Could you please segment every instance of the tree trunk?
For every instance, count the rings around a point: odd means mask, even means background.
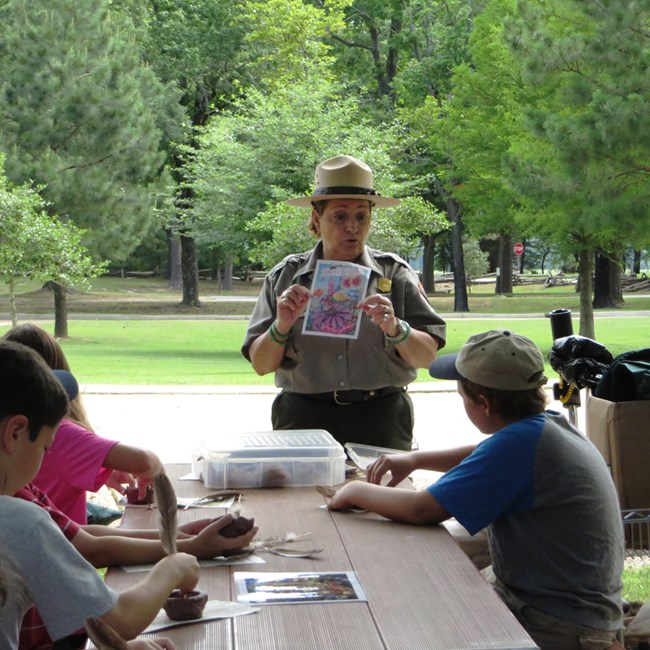
[[[498,294],[512,294],[512,240],[511,235],[501,232],[499,236],[499,266],[496,278],[495,291]]]
[[[600,308],[620,308],[624,303],[622,296],[621,269],[619,265],[607,254],[603,250],[598,249],[595,254],[595,265],[593,307],[597,309]]]
[[[222,279],[221,288],[224,290],[233,290],[233,261],[232,256],[228,255],[224,264],[223,276]]]
[[[170,229],[168,232],[168,256],[169,278],[168,287],[171,289],[180,290],[183,285],[181,255],[182,257],[180,237],[176,231]]]
[[[452,264],[454,276],[454,312],[469,312],[467,289],[462,241],[463,226],[458,204],[452,197],[447,198],[447,214],[448,218],[453,224],[451,231],[452,253]]]
[[[624,264],[623,252],[618,255],[618,262],[615,260],[610,260],[609,288],[612,304],[617,308],[621,308],[624,306],[625,302],[623,298],[622,279]]]
[[[632,271],[635,276],[639,276],[641,272],[641,252],[638,248],[633,251],[633,264]]]
[[[592,304],[593,288],[593,252],[589,249],[582,249],[579,254],[578,259],[580,306],[580,315],[579,334],[588,338],[594,339],[595,337],[593,308]]]
[[[198,267],[196,252],[195,238],[180,234],[183,289],[183,295],[181,304],[185,306],[200,307],[201,305],[199,298]]]
[[[10,312],[12,324],[12,327],[15,327],[18,323],[16,303],[15,294],[15,282],[12,278],[8,282],[9,298]]]
[[[47,283],[48,288],[53,292],[54,298],[55,319],[54,336],[57,338],[68,338],[67,299],[67,290],[63,285],[55,281],[51,281]]]
[[[436,236],[428,234],[422,237],[423,245],[422,280],[423,288],[428,295],[435,292],[434,264],[435,260],[435,248]]]

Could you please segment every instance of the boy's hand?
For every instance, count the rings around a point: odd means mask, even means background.
[[[171,565],[178,575],[175,587],[184,592],[194,590],[198,582],[199,578],[200,569],[196,556],[186,553],[180,552],[168,556],[160,561],[168,563],[167,566]]]
[[[355,503],[354,499],[356,491],[356,485],[360,481],[353,481],[340,488],[342,489],[337,490],[333,497],[330,498],[327,503],[327,508],[331,510],[340,510],[347,509],[358,504]]]
[[[389,470],[391,474],[391,479],[385,484],[389,487],[394,487],[409,476],[416,467],[414,465],[412,461],[412,454],[408,453],[404,454],[399,454],[383,455],[366,468],[367,482],[377,484],[382,484],[382,478]]]

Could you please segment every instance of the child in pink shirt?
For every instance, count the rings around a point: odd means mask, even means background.
[[[163,472],[162,462],[153,452],[103,438],[94,433],[86,415],[80,395],[70,401],[69,416],[63,419],[57,431],[54,442],[44,457],[40,470],[33,483],[45,492],[58,508],[79,524],[85,525],[87,521],[86,491],[96,492],[104,483],[124,494],[124,485],[138,486],[140,499],[145,496],[147,487],[152,484],[155,476]],[[46,331],[35,325],[27,323],[13,327],[1,338],[23,344],[37,351],[52,369],[70,370],[66,357],[57,340]]]
[[[87,523],[87,491],[95,492],[112,478],[114,465],[111,461],[111,451],[119,442],[103,438],[65,417],[58,428],[54,442],[45,456],[40,469],[33,482],[37,486],[46,493],[53,502],[74,521],[82,525]],[[134,449],[134,455],[141,451]],[[118,475],[113,477],[119,480]]]

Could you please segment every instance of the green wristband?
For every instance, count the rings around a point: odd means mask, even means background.
[[[386,341],[394,345],[400,344],[406,341],[409,337],[411,333],[412,329],[409,323],[400,319],[397,319],[399,332],[396,336],[392,337],[388,335],[385,335]]]
[[[291,335],[291,330],[286,334],[281,334],[278,332],[274,321],[269,328],[268,332],[271,338],[276,344],[285,346]]]

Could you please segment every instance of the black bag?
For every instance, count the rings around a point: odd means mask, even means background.
[[[589,338],[578,335],[570,335],[555,340],[549,354],[549,360],[552,367],[567,383],[575,385],[580,389],[585,387],[594,388],[597,384],[605,370],[613,359],[611,353],[601,344]]]
[[[594,391],[594,396],[614,402],[650,400],[650,347],[641,350],[631,351],[617,356],[603,374]]]

